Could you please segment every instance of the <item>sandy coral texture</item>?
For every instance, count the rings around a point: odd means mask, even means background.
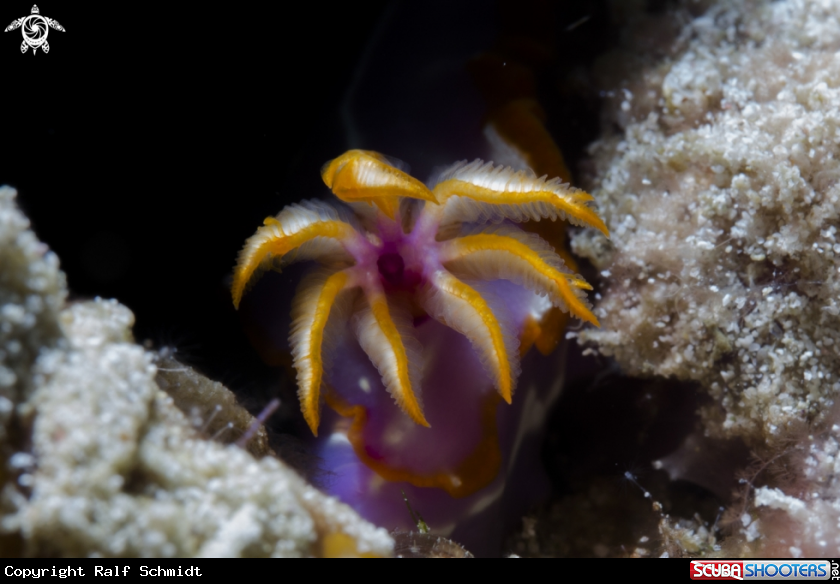
[[[155,363],[162,359],[134,343],[131,333],[134,315],[113,299],[76,303],[63,309],[67,287],[55,256],[29,231],[27,219],[15,208],[13,189],[0,188],[0,409],[3,473],[1,525],[4,549],[27,555],[74,556],[240,556],[391,555],[394,543],[388,533],[361,520],[352,509],[318,492],[279,460],[269,455],[259,459],[241,447],[207,439],[207,428],[197,428],[188,418],[211,410],[217,414],[209,423],[229,427],[232,441],[253,421],[224,386],[209,381],[166,356],[160,375]],[[267,452],[264,434],[256,436],[250,450]]]
[[[690,1],[670,22],[675,34],[650,35],[642,26],[629,33],[623,53],[605,61],[600,72],[613,97],[606,122],[623,129],[591,146],[595,168],[589,184],[613,236],[609,242],[591,229],[574,237],[573,250],[594,262],[604,278],[596,311],[603,328],[581,332],[579,340],[614,358],[629,375],[672,377],[701,384],[716,404],[704,411],[708,434],[743,437],[750,445],[783,438],[787,427],[803,421],[820,422],[840,387],[840,235],[837,228],[840,209],[840,3],[834,0],[730,1],[704,7]]]
[[[603,327],[572,334],[584,345],[614,358],[628,375],[669,377],[697,384],[712,399],[704,409],[701,436],[742,439],[752,450],[754,462],[743,471],[742,490],[723,515],[729,530],[700,546],[685,545],[667,533],[673,523],[663,516],[659,551],[676,555],[836,556],[840,551],[840,459],[838,445],[840,410],[834,403],[840,384],[840,238],[837,230],[840,198],[840,8],[838,0],[788,0],[773,2],[723,0],[719,2],[685,2],[663,15],[636,15],[617,52],[601,60],[597,75],[607,98],[604,120],[607,135],[593,145],[589,186],[612,233],[610,242],[592,231],[579,232],[573,239],[573,250],[590,259],[603,275],[596,311]],[[728,472],[724,463],[713,472]]]

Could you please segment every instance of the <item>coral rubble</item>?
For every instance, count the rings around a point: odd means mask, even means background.
[[[840,203],[840,5],[836,0],[787,0],[776,2],[725,0],[714,3],[683,2],[661,14],[636,15],[617,51],[602,59],[596,74],[606,95],[605,136],[591,146],[590,187],[613,235],[610,243],[592,230],[576,234],[572,249],[591,260],[604,278],[595,312],[604,327],[571,334],[584,345],[614,358],[626,374],[647,377],[661,376],[693,383],[710,397],[699,433],[687,438],[699,446],[685,447],[658,463],[674,479],[691,480],[679,457],[714,439],[740,438],[750,449],[754,464],[740,470],[742,488],[720,518],[726,537],[719,539],[700,521],[684,523],[662,515],[659,540],[648,545],[672,555],[730,555],[835,556],[840,548],[840,501],[834,477],[838,462],[836,394],[840,388],[840,239],[837,232]],[[680,544],[687,528],[704,535],[706,546]],[[722,459],[717,468],[707,465],[707,472],[734,475],[739,470]]]
[[[0,349],[0,393],[3,469],[1,526],[5,548],[26,555],[81,556],[234,556],[391,555],[394,542],[386,532],[365,522],[349,507],[319,492],[272,455],[257,459],[243,448],[210,440],[189,421],[190,414],[204,415],[219,403],[218,419],[205,421],[239,430],[229,432],[231,442],[254,421],[226,389],[165,356],[159,357],[133,342],[130,329],[135,318],[129,309],[112,300],[82,301],[63,308],[67,287],[55,256],[30,232],[26,218],[15,208],[13,189],[1,188],[0,193]],[[257,432],[250,449],[266,455],[265,435]]]
[[[639,45],[616,58],[636,64],[627,69],[605,58],[604,79],[616,91],[604,116],[623,130],[592,145],[595,168],[592,191],[613,235],[611,245],[593,231],[582,232],[573,240],[574,251],[590,259],[603,273],[602,299],[596,312],[604,327],[580,333],[579,339],[614,357],[628,374],[670,376],[702,384],[716,404],[705,410],[707,432],[720,436],[739,436],[753,444],[784,437],[785,429],[800,421],[816,422],[823,418],[840,386],[840,304],[840,239],[837,232],[840,192],[840,3],[827,1],[793,0],[770,2],[730,1],[717,3],[692,21],[687,10],[670,15],[670,22],[689,21],[668,43]],[[657,57],[668,46],[669,57]]]

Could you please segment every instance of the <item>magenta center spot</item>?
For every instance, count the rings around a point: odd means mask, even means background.
[[[405,263],[401,255],[398,253],[391,252],[382,254],[377,261],[377,264],[380,274],[385,282],[395,287],[401,287],[405,285]]]

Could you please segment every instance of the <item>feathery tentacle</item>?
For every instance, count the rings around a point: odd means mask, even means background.
[[[232,287],[233,306],[238,307],[247,286],[253,284],[262,271],[281,267],[275,263],[276,258],[286,263],[309,259],[324,259],[334,262],[338,260],[350,261],[352,257],[346,251],[346,245],[352,240],[358,238],[358,234],[351,224],[340,219],[339,213],[329,205],[314,201],[286,207],[276,218],[267,218],[257,232],[247,240],[239,255]],[[298,250],[291,258],[284,256]]]
[[[366,290],[367,305],[354,318],[354,326],[359,343],[381,375],[383,383],[398,405],[408,416],[418,424],[426,427],[430,426],[424,416],[419,394],[420,386],[420,373],[419,368],[422,358],[422,350],[413,335],[408,332],[412,325],[408,313],[389,305],[384,293],[381,289]]]
[[[581,289],[588,290],[592,287],[578,275],[566,272],[562,259],[536,235],[516,230],[509,225],[494,232],[475,233],[441,243],[441,261],[447,269],[459,276],[484,280],[501,279],[510,280],[540,294],[546,294],[555,306],[597,326],[599,322],[592,313]]]
[[[347,202],[363,201],[374,204],[390,219],[394,219],[401,197],[426,200],[434,203],[437,199],[423,183],[397,168],[384,156],[375,152],[359,150],[351,150],[324,165],[322,169],[322,179],[338,198]]]
[[[442,172],[432,191],[444,207],[441,225],[460,222],[474,223],[497,222],[506,219],[517,222],[547,218],[554,219],[565,219],[576,225],[594,227],[609,237],[606,225],[589,205],[594,198],[587,193],[563,183],[557,178],[549,180],[545,177],[537,178],[532,171],[515,171],[509,167],[495,166],[490,162],[476,160],[471,163],[461,162]]]
[[[505,334],[498,320],[486,301],[477,291],[458,279],[442,268],[432,275],[430,285],[423,295],[421,302],[424,308],[432,317],[467,337],[477,350],[483,364],[494,380],[495,386],[504,400],[510,404],[516,381],[518,352],[508,350]],[[518,347],[518,339],[512,332],[507,338],[515,338]]]
[[[313,434],[317,436],[320,414],[320,391],[324,370],[323,346],[325,329],[333,307],[339,294],[349,288],[350,280],[347,269],[330,274],[317,273],[312,275],[303,282],[295,297],[292,308],[292,323],[289,338],[294,366],[297,371],[298,393],[302,413]]]

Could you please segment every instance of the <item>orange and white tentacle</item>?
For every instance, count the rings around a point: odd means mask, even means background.
[[[461,162],[442,172],[432,191],[439,202],[441,209],[436,211],[440,219],[440,226],[455,223],[492,223],[507,220],[517,222],[547,218],[552,220],[565,219],[576,225],[594,227],[609,237],[608,229],[591,205],[594,197],[583,191],[572,187],[557,178],[548,180],[544,177],[538,178],[530,171],[525,170],[515,171],[509,167],[495,166],[490,162],[476,160],[470,163]]]
[[[232,293],[234,306],[238,308],[242,297],[247,288],[255,283],[262,273],[271,269],[277,269],[291,262],[312,259],[334,264],[354,261],[353,250],[364,244],[362,238],[349,221],[342,217],[337,209],[321,201],[307,201],[288,206],[274,218],[267,218],[257,232],[247,240],[239,255],[233,278]]]
[[[356,230],[351,219],[332,206],[319,201],[307,201],[286,207],[276,218],[268,218],[252,237],[248,239],[239,255],[232,287],[233,302],[237,309],[245,291],[265,270],[278,269],[294,261],[317,260],[328,265],[352,264],[365,245],[364,239]],[[320,389],[324,370],[323,345],[325,331],[332,309],[341,293],[359,285],[350,268],[331,273],[319,272],[306,279],[294,299],[290,340],[294,365],[297,371],[300,403],[305,420],[316,435],[319,421]]]
[[[306,279],[295,296],[292,314],[293,320],[289,340],[292,348],[293,364],[297,371],[298,394],[304,416],[311,430],[316,436],[320,417],[320,389],[329,358],[327,346],[329,339],[328,324],[339,324],[347,322],[350,311],[344,308],[339,300],[350,290],[360,287],[364,293],[359,301],[352,317],[353,328],[363,350],[380,373],[384,385],[402,411],[418,424],[429,427],[423,413],[419,392],[421,376],[422,348],[414,334],[412,320],[408,310],[388,300],[380,285],[354,266],[337,272],[317,272]]]
[[[517,333],[499,321],[485,298],[477,290],[460,280],[441,267],[430,275],[429,285],[422,295],[421,304],[428,314],[440,322],[464,335],[474,346],[483,366],[491,377],[498,392],[507,403],[511,403],[512,397],[519,374],[519,342]]]
[[[365,305],[353,318],[354,330],[361,346],[381,375],[383,384],[402,411],[418,424],[426,427],[430,426],[423,413],[421,399],[419,394],[421,377],[422,348],[414,334],[412,318],[408,310],[394,303],[388,301],[379,283],[369,282],[367,286],[362,286],[365,293]]]
[[[297,371],[298,395],[303,415],[312,432],[316,437],[320,418],[320,393],[325,367],[325,340],[328,322],[338,320],[346,320],[347,314],[335,314],[342,311],[335,308],[342,305],[338,302],[340,296],[357,286],[350,269],[334,272],[320,271],[310,275],[302,283],[294,299],[292,309],[292,321],[289,338],[293,360],[293,365]]]
[[[547,295],[552,304],[576,317],[599,326],[598,320],[592,312],[584,291],[593,289],[581,276],[569,272],[563,261],[551,247],[537,235],[525,232],[513,226],[503,225],[492,228],[473,232],[441,243],[440,260],[447,269],[461,277],[483,280],[507,279],[541,295]]]
[[[426,185],[397,167],[394,161],[376,152],[360,150],[351,150],[326,163],[322,169],[322,178],[325,183],[340,200],[350,203],[365,202],[374,205],[390,219],[394,219],[402,197],[436,202],[436,198]]]

